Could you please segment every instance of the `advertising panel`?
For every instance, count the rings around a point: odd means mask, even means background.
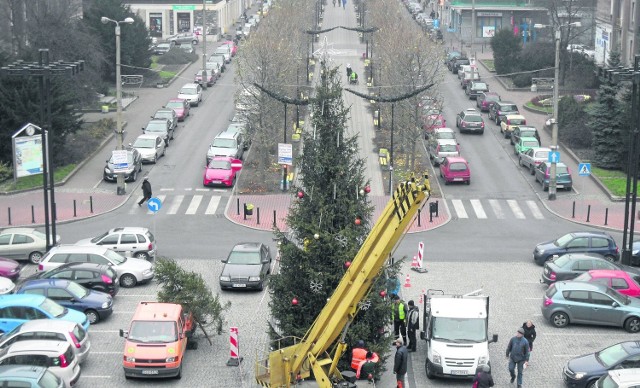
[[[33,135],[31,136],[22,136],[14,138],[14,166],[16,178],[39,174],[43,173],[42,135]]]

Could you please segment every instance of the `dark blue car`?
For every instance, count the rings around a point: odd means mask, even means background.
[[[594,253],[599,254],[609,261],[617,261],[619,258],[619,249],[614,239],[608,234],[604,232],[593,231],[587,232],[575,232],[564,235],[554,240],[540,243],[536,245],[533,254],[534,261],[541,266],[555,256],[560,256],[569,253]]]
[[[35,319],[61,319],[81,324],[86,331],[89,326],[89,321],[85,315],[75,310],[71,310],[62,306],[54,301],[41,295],[10,294],[12,295],[0,295],[0,333],[8,333],[16,327],[27,321]]]
[[[633,341],[619,343],[608,347],[595,353],[584,355],[574,358],[568,362],[563,371],[563,378],[567,387],[578,388],[584,388],[593,386],[600,376],[607,374],[609,370],[619,369],[640,368],[640,342]]]
[[[91,324],[97,323],[99,321],[106,318],[112,314],[113,301],[111,295],[101,292],[87,289],[72,281],[64,279],[41,279],[37,280],[31,280],[24,283],[16,290],[16,294],[20,294],[43,295],[56,302],[62,306],[71,309],[84,313]]]

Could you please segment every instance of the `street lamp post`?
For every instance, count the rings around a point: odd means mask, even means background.
[[[133,18],[129,17],[122,21],[117,21],[103,16],[100,21],[104,24],[111,22],[116,24],[115,30],[116,44],[116,97],[117,111],[116,115],[117,129],[116,127],[117,150],[123,150],[124,134],[122,126],[122,94],[121,65],[120,28],[120,23],[132,24],[135,20]],[[117,175],[117,195],[125,195],[124,177],[124,173],[119,172]]]
[[[554,151],[558,151],[558,117],[559,95],[560,58],[560,50],[562,27],[574,26],[578,27],[582,26],[580,22],[575,22],[557,26],[554,33],[555,43],[555,56],[554,75],[553,98],[552,136],[551,144],[550,148]],[[548,195],[548,200],[555,200],[557,193],[557,158],[551,158],[550,173]],[[538,29],[545,28],[550,26],[535,23],[534,28]]]
[[[202,56],[203,60],[202,65],[203,66],[202,73],[202,88],[207,90],[207,80],[208,82],[206,65],[207,59],[206,55],[207,49],[207,35],[206,12],[206,0],[203,0],[202,22],[203,26],[203,52]]]

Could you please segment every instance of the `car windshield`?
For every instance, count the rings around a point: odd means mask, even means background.
[[[569,255],[563,255],[553,260],[553,263],[559,267],[564,267],[571,262],[571,259]]]
[[[217,55],[213,55],[209,58],[208,62],[216,63],[221,63],[224,61],[224,57]]]
[[[487,85],[484,83],[474,83],[472,88],[475,89],[487,89]]]
[[[227,260],[228,265],[229,264],[257,265],[261,264],[260,252],[233,251],[232,251],[229,256]]]
[[[180,91],[179,93],[182,94],[190,95],[194,95],[197,93],[197,89],[194,87],[183,87]]]
[[[229,161],[225,160],[213,160],[209,163],[208,167],[209,169],[230,170],[231,168],[231,164]]]
[[[437,138],[440,139],[455,139],[455,134],[452,132],[438,132]]]
[[[82,299],[89,295],[89,290],[74,282],[69,282],[67,289],[73,296],[79,299]]]
[[[500,99],[498,95],[494,95],[491,94],[487,95],[486,94],[485,100],[490,101],[499,101]]]
[[[482,122],[482,117],[478,115],[467,115],[464,117],[464,121],[469,122]]]
[[[67,309],[50,299],[47,298],[41,303],[39,307],[49,315],[54,317],[59,318],[66,314]]]
[[[465,171],[467,170],[467,166],[465,163],[459,162],[455,162],[450,164],[449,169],[451,171]]]
[[[154,118],[167,119],[172,119],[173,117],[173,111],[158,111],[154,114]]]
[[[556,165],[557,170],[557,174],[562,174],[567,175],[569,174],[568,167],[566,166]]]
[[[133,145],[134,148],[155,148],[156,144],[156,139],[154,138],[137,138]],[[93,239],[92,242],[94,242]]]
[[[106,232],[90,240],[93,243],[97,243],[102,240],[102,239],[108,235],[109,235],[109,232]]]
[[[548,157],[549,151],[536,151],[534,157],[540,159],[545,159],[545,161]]]
[[[44,388],[56,388],[63,385],[61,379],[53,373],[48,370],[45,370],[42,376],[38,382],[38,386]]]
[[[145,132],[166,132],[167,130],[167,126],[166,122],[163,120],[161,121],[150,121],[147,125],[145,129]]]
[[[500,108],[501,113],[502,112],[513,112],[517,111],[517,107],[514,105],[505,105]]]
[[[167,343],[176,342],[178,339],[176,323],[172,321],[136,321],[138,320],[132,322],[129,333],[128,338],[129,341],[143,343]]]
[[[609,296],[621,305],[626,305],[630,304],[630,299],[628,296],[624,295],[613,289],[607,287],[606,294]]]
[[[19,325],[14,328],[14,329],[7,333],[6,333],[0,337],[0,342],[4,342],[6,339],[10,338],[21,330],[21,325]]]
[[[520,128],[520,136],[523,137],[535,137],[536,133],[536,130],[534,129],[526,129]]]
[[[127,159],[129,164],[133,164],[134,159],[133,157],[133,153],[131,152],[127,152]],[[110,158],[108,163],[113,164],[113,154]]]
[[[509,121],[509,125],[521,125],[525,124],[525,120],[523,119],[510,119]]]
[[[235,148],[235,141],[234,139],[216,138],[215,138],[211,146],[213,147],[220,148]]]
[[[595,356],[600,363],[607,369],[612,368],[625,359],[630,355],[627,351],[622,344],[616,344],[600,351],[595,354]]]
[[[487,329],[485,319],[479,318],[474,319],[466,318],[433,317],[431,326],[432,328],[432,335],[433,339],[437,339],[455,343],[480,343],[487,340],[486,333]]]
[[[445,144],[440,146],[440,152],[457,152],[457,147],[454,145],[449,144]]]
[[[537,141],[525,141],[524,143],[523,141],[523,146],[526,147],[537,147],[539,145]]]
[[[45,234],[40,232],[36,230],[33,230],[31,233],[35,236],[39,238],[44,240],[46,239],[46,235]]]
[[[567,234],[563,236],[554,241],[554,245],[559,246],[564,246],[571,241],[574,237],[572,234]]]
[[[167,103],[166,107],[171,108],[184,108],[184,106],[183,102],[179,101],[169,101],[171,102]]]
[[[127,260],[127,258],[111,250],[107,249],[105,252],[104,256],[114,265],[119,265],[125,263]]]
[[[170,44],[166,43],[162,43],[157,45],[157,48],[165,49],[169,49],[171,47]]]

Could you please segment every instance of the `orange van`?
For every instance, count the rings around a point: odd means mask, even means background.
[[[190,338],[195,330],[195,323],[191,314],[184,311],[181,305],[177,304],[154,302],[140,302],[136,309],[128,331],[120,330],[120,336],[126,339],[123,358],[123,363],[125,378],[161,378],[172,377],[181,378],[183,358],[187,347],[197,348],[197,342],[191,342],[190,346],[187,346]]]

